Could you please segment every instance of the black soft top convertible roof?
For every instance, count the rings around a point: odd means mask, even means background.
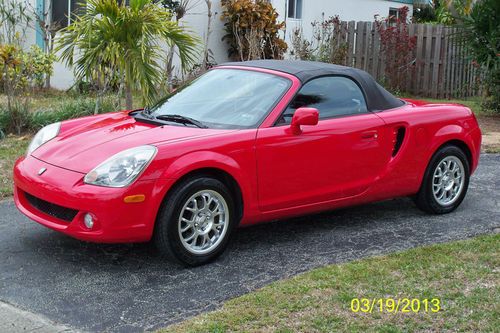
[[[344,76],[352,79],[361,87],[365,95],[368,110],[373,111],[380,111],[395,108],[404,104],[404,102],[394,96],[387,91],[374,80],[372,76],[365,71],[349,67],[318,62],[291,60],[254,60],[252,61],[223,63],[221,66],[235,66],[254,67],[268,69],[287,73],[295,76],[303,83],[315,78],[323,76],[334,75]]]

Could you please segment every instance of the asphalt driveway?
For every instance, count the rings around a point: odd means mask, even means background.
[[[149,244],[123,245],[101,245],[80,242],[49,230],[27,219],[17,212],[12,201],[0,203],[0,299],[24,310],[40,314],[67,326],[87,331],[135,332],[162,327],[203,311],[215,308],[225,300],[245,293],[275,280],[285,278],[318,266],[352,260],[358,258],[402,250],[420,245],[466,238],[500,229],[500,155],[482,155],[479,171],[473,176],[466,200],[455,213],[442,216],[430,216],[418,211],[409,199],[398,199],[329,213],[258,226],[239,230],[234,241],[222,258],[212,264],[192,269],[185,269],[162,260]]]

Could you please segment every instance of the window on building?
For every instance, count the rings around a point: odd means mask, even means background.
[[[302,4],[303,0],[288,0],[288,18],[299,19],[303,18],[302,17]]]
[[[398,18],[399,18],[399,10],[400,9],[391,7],[390,9],[389,7],[389,23],[394,24],[396,23]]]
[[[68,26],[71,22],[73,15],[77,15],[80,11],[84,9],[84,5],[81,0],[53,0],[52,3],[51,13],[52,17],[52,21],[60,28]]]

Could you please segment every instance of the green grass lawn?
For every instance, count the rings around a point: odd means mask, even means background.
[[[25,136],[21,137],[13,136],[8,136],[8,137],[0,141],[0,200],[1,200],[12,195],[12,171],[15,160],[21,155],[25,154],[26,150],[32,136]]]
[[[468,240],[417,248],[398,253],[365,259],[343,264],[329,266],[313,270],[290,279],[276,282],[256,291],[226,302],[220,310],[200,315],[179,324],[165,328],[161,332],[367,332],[439,332],[443,331],[464,332],[495,332],[500,326],[500,235],[496,234]],[[442,308],[439,312],[397,313],[379,312],[377,308],[371,313],[354,313],[351,309],[351,299],[356,298],[406,298],[415,299],[440,298]]]
[[[75,102],[80,101],[84,102],[89,101],[95,101],[96,98],[95,93],[83,94],[73,91],[68,92],[53,89],[49,90],[43,90],[32,95],[31,102],[31,111],[48,110],[52,110],[61,108],[66,104],[71,101]],[[134,93],[133,104],[133,108],[139,108],[143,106],[141,98],[138,93]],[[116,93],[107,93],[104,99],[110,102],[116,102],[117,98]],[[0,105],[6,105],[7,101],[7,98],[5,94],[0,94]],[[124,109],[124,100],[123,98],[121,108]]]

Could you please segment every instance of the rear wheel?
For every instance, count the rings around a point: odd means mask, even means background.
[[[416,203],[419,208],[429,213],[442,214],[451,212],[459,206],[465,197],[468,188],[470,173],[470,167],[466,156],[460,148],[452,145],[448,145],[439,149],[433,156],[425,173],[422,185],[420,190],[416,197]]]
[[[208,262],[214,259],[222,253],[227,245],[236,223],[234,202],[228,189],[221,181],[211,178],[201,177],[187,180],[177,186],[164,202],[157,221],[154,236],[154,241],[161,252],[168,257],[188,266],[197,266]]]

